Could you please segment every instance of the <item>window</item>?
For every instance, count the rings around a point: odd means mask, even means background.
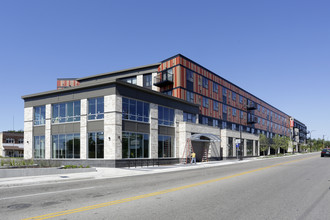
[[[166,108],[168,107],[158,106],[158,124],[160,125],[169,126],[173,126],[174,124],[174,109]]]
[[[94,98],[88,99],[88,120],[104,119],[104,97],[100,97],[98,98]]]
[[[218,86],[214,81],[213,84],[213,92],[218,93]]]
[[[246,140],[246,146],[247,144],[246,148],[246,152],[247,156],[253,156],[253,140]]]
[[[209,106],[209,102],[208,98],[203,97],[203,107],[208,108]]]
[[[202,78],[203,82],[203,88],[208,88],[208,79],[205,77]]]
[[[94,159],[99,158],[104,158],[104,133],[102,132],[90,132],[92,133],[88,133],[88,158]]]
[[[164,91],[161,93],[172,96],[172,90],[167,90],[169,91]]]
[[[240,94],[239,96],[239,101],[242,105],[243,101],[243,98]]]
[[[260,124],[261,120],[258,116],[258,124]]]
[[[227,144],[228,142],[227,147],[228,157],[232,157],[233,155],[233,138],[232,137],[228,137],[227,141],[228,140]]]
[[[15,143],[15,140],[12,138],[6,138],[6,143]]]
[[[227,89],[223,87],[222,90],[223,96],[227,96]]]
[[[208,125],[208,118],[206,117],[202,117],[202,124],[207,125]]]
[[[158,137],[158,158],[163,158],[174,157],[174,138],[172,136],[168,136],[160,135]]]
[[[38,158],[45,158],[45,136],[34,136],[33,153],[35,159]]]
[[[232,124],[232,130],[236,130],[236,124]]]
[[[223,105],[223,113],[227,113],[227,105]]]
[[[236,101],[236,93],[234,92],[232,92],[232,100],[235,101]]]
[[[196,123],[196,115],[194,114],[183,112],[183,121],[187,122]]]
[[[23,144],[24,143],[24,139],[22,138],[21,137],[18,141],[19,144]]]
[[[192,92],[187,91],[186,94],[187,92],[187,98],[186,96],[187,100],[188,101],[194,103],[194,93]]]
[[[243,111],[240,111],[240,119],[243,119]]]
[[[218,111],[219,109],[219,103],[215,101],[213,101],[213,109],[214,111]]]
[[[44,125],[45,123],[45,106],[37,106],[39,107],[34,107],[34,125]]]
[[[135,84],[136,86],[137,82],[136,76],[133,76],[135,77],[131,77],[122,79],[121,80],[128,83]]]
[[[217,119],[213,119],[213,121],[212,119],[213,127],[219,127],[219,121]]]
[[[223,121],[222,124],[222,129],[226,129],[227,127],[227,122]]]
[[[53,104],[52,119],[52,123],[56,124],[58,123],[73,122],[80,121],[80,101],[73,101],[75,102],[70,102],[55,104]]]
[[[149,115],[150,107],[149,103],[147,103],[139,101],[132,99],[124,98],[123,96],[122,101],[122,119],[125,120],[129,120],[143,122],[149,122]]]
[[[192,76],[194,76],[192,71],[188,69],[187,69],[186,73],[187,71],[187,81],[192,82],[194,82],[194,77]]]
[[[61,134],[57,135],[52,135],[52,158],[60,158],[65,159],[65,158],[69,159],[76,158],[80,158],[80,134]]]
[[[149,134],[136,133],[132,132],[123,132],[122,135],[123,138],[122,143],[122,158],[149,158]]]
[[[265,107],[262,107],[262,113],[265,113]]]
[[[152,86],[152,74],[147,74],[143,75],[143,87],[151,88]]]
[[[235,116],[236,116],[237,112],[237,111],[234,107],[232,110],[232,115]]]
[[[186,78],[187,76],[186,83],[186,89],[190,91],[193,91],[194,89],[194,80],[193,73],[192,71],[187,69],[186,72]]]
[[[265,125],[265,119],[262,119],[262,125]]]

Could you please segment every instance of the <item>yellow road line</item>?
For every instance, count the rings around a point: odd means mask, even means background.
[[[40,220],[45,219],[76,213],[90,210],[100,208],[114,205],[128,202],[146,198],[164,194],[181,190],[194,187],[199,186],[232,178],[244,175],[263,170],[287,164],[304,160],[309,159],[315,157],[309,157],[307,158],[299,159],[281,163],[252,170],[236,174],[215,179],[213,179],[196,183],[179,187],[164,190],[137,196],[127,198],[98,204],[69,210],[52,213],[47,214],[34,217],[27,218],[22,220],[29,220],[36,219]]]

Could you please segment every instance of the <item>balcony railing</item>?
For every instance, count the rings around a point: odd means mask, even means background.
[[[253,110],[257,109],[257,104],[254,102],[249,100],[247,106],[247,110]]]
[[[258,118],[253,115],[249,115],[247,119],[247,123],[249,124],[253,124],[257,123],[258,120],[256,119]]]
[[[163,72],[157,74],[157,76],[155,76],[154,81],[154,85],[160,87],[161,87],[173,84],[173,73],[167,71],[163,71]]]

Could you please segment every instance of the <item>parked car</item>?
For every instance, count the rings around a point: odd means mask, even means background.
[[[326,148],[322,150],[321,153],[321,157],[328,156],[330,156],[330,148]]]

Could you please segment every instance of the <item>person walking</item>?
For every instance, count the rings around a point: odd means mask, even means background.
[[[196,164],[196,155],[194,151],[191,153],[191,164],[194,163]]]

